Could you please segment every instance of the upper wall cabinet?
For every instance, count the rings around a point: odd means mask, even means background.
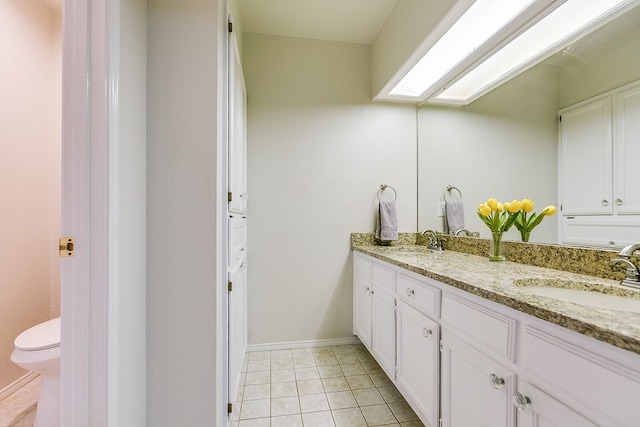
[[[229,139],[228,154],[229,158],[228,169],[228,189],[229,211],[233,213],[245,213],[247,209],[246,160],[246,91],[240,59],[234,32],[230,34],[229,55]]]
[[[618,247],[633,243],[640,239],[640,192],[637,187],[640,180],[640,169],[636,166],[640,155],[640,81],[626,86],[560,111],[560,203],[563,215],[560,226],[561,243],[613,247]]]

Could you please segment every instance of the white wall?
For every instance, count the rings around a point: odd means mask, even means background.
[[[220,385],[224,380],[219,370],[219,337],[222,327],[219,323],[220,290],[223,284],[217,282],[217,259],[216,242],[218,163],[217,154],[220,128],[219,103],[222,99],[219,90],[220,51],[221,30],[226,29],[222,1],[198,0],[148,0],[147,103],[147,425],[155,427],[170,426],[219,426],[221,407]]]
[[[0,205],[0,240],[5,248],[0,257],[0,390],[27,372],[10,362],[14,338],[23,331],[58,314],[59,308],[59,258],[50,243],[57,243],[60,226],[60,92],[61,88],[60,55],[59,17],[38,0],[0,1],[0,56],[4,60],[0,72]]]
[[[146,0],[121,0],[120,5],[120,26],[118,50],[117,65],[119,71],[118,88],[118,139],[112,161],[118,162],[118,181],[111,184],[117,186],[117,200],[113,207],[115,216],[111,219],[116,226],[115,234],[118,245],[118,258],[111,263],[115,270],[110,291],[112,312],[110,333],[114,336],[110,367],[115,376],[110,384],[110,404],[117,408],[114,418],[110,418],[110,426],[146,426],[146,279],[146,70]]]
[[[373,232],[377,205],[376,192],[382,183],[393,186],[398,192],[399,230],[416,231],[416,140],[415,105],[371,103],[370,98],[370,54],[368,45],[331,42],[253,34],[244,34],[243,63],[248,94],[248,181],[249,283],[248,287],[249,343],[255,344],[352,337],[352,288],[349,238],[350,232]]]
[[[491,197],[504,201],[527,198],[534,200],[537,212],[549,204],[557,205],[557,170],[558,166],[557,143],[557,114],[559,103],[559,70],[552,66],[539,66],[519,76],[465,107],[449,107],[423,106],[419,113],[419,229],[444,230],[443,219],[436,216],[437,203],[443,200],[443,194],[447,185],[453,185],[461,190],[465,207],[465,225],[468,230],[481,232],[481,237],[489,237],[489,230],[476,215],[477,206]],[[557,242],[557,215],[545,219],[531,235],[531,241]],[[505,237],[511,240],[521,240],[518,231],[514,226]]]

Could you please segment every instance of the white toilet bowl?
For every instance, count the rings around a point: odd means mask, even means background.
[[[41,382],[36,414],[33,427],[60,427],[60,318],[56,318],[32,327],[21,333],[14,341],[15,348],[11,355],[12,362],[25,369],[39,373],[41,377]]]

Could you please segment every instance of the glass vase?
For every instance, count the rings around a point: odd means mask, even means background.
[[[492,232],[489,249],[489,261],[505,261],[505,256],[503,255],[503,251],[502,238],[503,232]]]
[[[522,230],[521,232],[520,230],[521,237],[521,241],[524,242],[528,242],[530,237],[530,231],[526,231]]]

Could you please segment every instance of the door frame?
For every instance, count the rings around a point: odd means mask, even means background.
[[[117,69],[110,67],[110,59],[118,43],[111,43],[117,36],[117,19],[113,19],[119,0],[63,0],[62,71],[62,208],[61,223],[62,236],[75,237],[75,257],[61,259],[61,425],[71,427],[106,426],[109,418],[107,401],[110,378],[116,378],[117,363],[111,363],[108,355],[111,348],[109,329],[117,319],[108,319],[117,312],[110,309],[109,281],[110,277],[110,262],[116,249],[111,233],[109,209],[112,192],[109,183],[118,172],[110,157],[116,122],[110,120],[110,115],[117,111]]]

